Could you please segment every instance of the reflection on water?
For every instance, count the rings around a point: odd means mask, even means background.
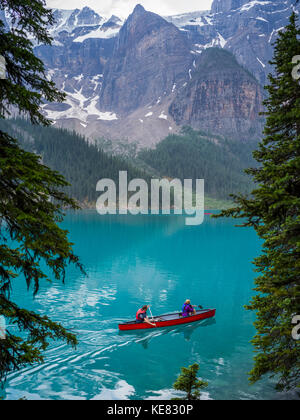
[[[200,364],[200,374],[209,384],[204,399],[252,399],[277,398],[272,382],[267,380],[252,387],[248,384],[247,374],[252,366],[253,349],[249,343],[254,333],[253,314],[243,310],[252,295],[254,274],[250,262],[259,252],[259,243],[253,230],[234,228],[234,222],[227,220],[212,220],[207,218],[201,227],[186,227],[183,216],[101,217],[89,211],[79,214],[69,214],[63,226],[70,231],[70,239],[76,244],[75,249],[85,266],[88,277],[82,275],[72,268],[68,269],[66,285],[53,281],[52,285],[43,284],[35,300],[26,290],[26,285],[20,279],[12,298],[22,306],[46,315],[63,324],[78,335],[79,345],[76,351],[61,343],[53,343],[45,354],[45,365],[30,366],[10,375],[3,394],[4,398],[13,399],[24,397],[31,399],[137,399],[169,398],[175,395],[171,388],[182,367],[196,362]],[[204,307],[215,307],[217,311],[216,319],[188,325],[144,332],[119,333],[118,324],[133,319],[138,308],[145,303],[151,304],[153,313],[158,314],[179,311],[187,298]]]
[[[216,324],[216,319],[214,318],[209,319],[187,325],[168,327],[156,330],[147,331],[119,331],[119,336],[123,337],[127,336],[127,337],[132,339],[136,343],[141,344],[146,351],[149,347],[149,343],[154,339],[168,334],[173,335],[182,335],[186,341],[190,341],[192,335],[198,328],[202,328],[210,326]]]

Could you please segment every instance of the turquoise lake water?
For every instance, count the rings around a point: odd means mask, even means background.
[[[45,355],[45,364],[28,367],[9,376],[3,396],[7,399],[17,399],[23,397],[30,399],[168,399],[174,396],[172,386],[182,366],[187,366],[196,362],[200,364],[200,376],[210,384],[203,395],[203,399],[272,399],[278,397],[269,379],[254,386],[248,385],[247,372],[251,371],[253,351],[250,341],[254,333],[253,323],[254,315],[243,308],[252,295],[255,275],[251,261],[260,252],[260,244],[253,230],[234,227],[234,221],[225,219],[212,220],[207,216],[204,225],[186,228],[183,216],[112,216],[102,217],[90,210],[79,214],[68,214],[63,226],[70,231],[70,239],[76,244],[75,249],[86,269],[88,278],[72,268],[68,269],[66,285],[56,282],[41,285],[39,294],[33,299],[32,294],[27,292],[23,281],[14,289],[13,298],[19,305],[49,316],[78,334],[79,345],[76,351],[61,343],[53,343]],[[188,297],[193,303],[217,309],[216,319],[188,326],[136,333],[119,333],[118,325],[121,321],[134,319],[137,308],[146,303],[151,304],[154,315],[178,311]]]

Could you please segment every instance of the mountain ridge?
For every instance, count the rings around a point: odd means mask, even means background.
[[[189,65],[192,60],[188,43],[177,28],[158,15],[145,10],[141,5],[137,5],[119,32],[110,63],[109,63],[100,97],[100,106],[111,111],[125,115],[139,108],[144,107],[157,101],[162,92],[170,93],[176,80],[183,80],[188,71]],[[155,73],[153,67],[153,60],[156,60]]]
[[[128,19],[124,22],[117,16],[105,17],[89,8],[66,11],[54,10],[58,22],[51,32],[54,39],[53,46],[35,46],[35,52],[45,63],[49,78],[55,82],[58,88],[68,94],[65,104],[43,104],[43,111],[47,117],[53,120],[55,125],[76,131],[91,139],[103,137],[113,140],[126,140],[139,143],[143,146],[153,146],[169,134],[180,132],[181,124],[191,124],[194,128],[214,131],[216,127],[213,106],[202,127],[198,116],[202,108],[195,109],[199,102],[191,100],[189,107],[194,109],[193,116],[189,114],[184,120],[171,111],[175,101],[180,108],[186,106],[186,98],[190,93],[190,85],[202,81],[196,70],[201,56],[207,49],[216,47],[229,51],[236,57],[238,64],[249,71],[257,80],[257,86],[251,88],[252,104],[246,97],[242,81],[232,80],[228,90],[223,82],[224,100],[212,90],[207,89],[207,93],[218,106],[234,108],[233,82],[240,86],[237,97],[245,97],[242,108],[258,109],[257,98],[263,97],[262,88],[271,69],[268,62],[272,57],[274,41],[279,30],[287,24],[293,0],[266,1],[228,0],[214,0],[211,10],[184,14],[171,17],[162,17],[146,10],[138,4],[132,14],[137,20],[129,27]],[[254,125],[253,136],[260,136],[260,118],[253,119],[251,111],[245,120],[247,126]],[[226,132],[231,137],[239,137],[238,110],[236,115],[232,115],[232,132]],[[182,104],[178,103],[185,88],[186,90]],[[191,98],[202,93],[199,89]],[[216,133],[221,129],[217,126]]]

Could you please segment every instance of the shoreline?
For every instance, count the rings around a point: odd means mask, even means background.
[[[213,210],[225,210],[230,208],[235,205],[234,204],[233,202],[225,200],[221,200],[212,198],[208,198],[205,203],[204,210],[204,211]],[[96,210],[96,202],[92,203],[88,202],[80,202],[76,201],[81,210]],[[117,206],[117,211],[121,210],[130,212],[130,210],[134,210],[129,207],[125,207],[119,208],[118,204]],[[175,210],[174,206],[173,208],[172,206],[171,211],[171,212]],[[147,209],[151,212],[151,206]],[[183,207],[182,212],[186,211]]]

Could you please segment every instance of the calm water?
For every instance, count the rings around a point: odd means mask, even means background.
[[[243,309],[252,295],[254,273],[250,261],[259,253],[259,242],[253,230],[234,228],[234,221],[206,219],[205,224],[198,227],[185,227],[183,217],[175,216],[101,217],[91,211],[78,214],[68,214],[63,227],[69,230],[71,240],[76,243],[75,248],[86,268],[89,277],[84,277],[74,269],[69,269],[66,283],[43,284],[37,297],[33,299],[31,293],[27,293],[22,281],[12,297],[18,304],[47,315],[77,333],[80,343],[76,351],[61,343],[53,344],[46,353],[45,365],[26,368],[9,376],[4,395],[6,399],[26,398],[35,399],[163,399],[172,397],[172,386],[181,368],[195,362],[200,363],[200,375],[210,383],[203,397],[207,399],[258,399],[277,398],[272,385],[268,380],[255,386],[248,386],[247,373],[252,367],[252,348],[249,342],[253,334],[253,315]],[[133,319],[136,311],[142,304],[151,303],[154,315],[179,310],[186,298],[192,299],[193,303],[218,308],[215,321],[178,328],[138,333],[122,334],[118,332],[118,322]]]

